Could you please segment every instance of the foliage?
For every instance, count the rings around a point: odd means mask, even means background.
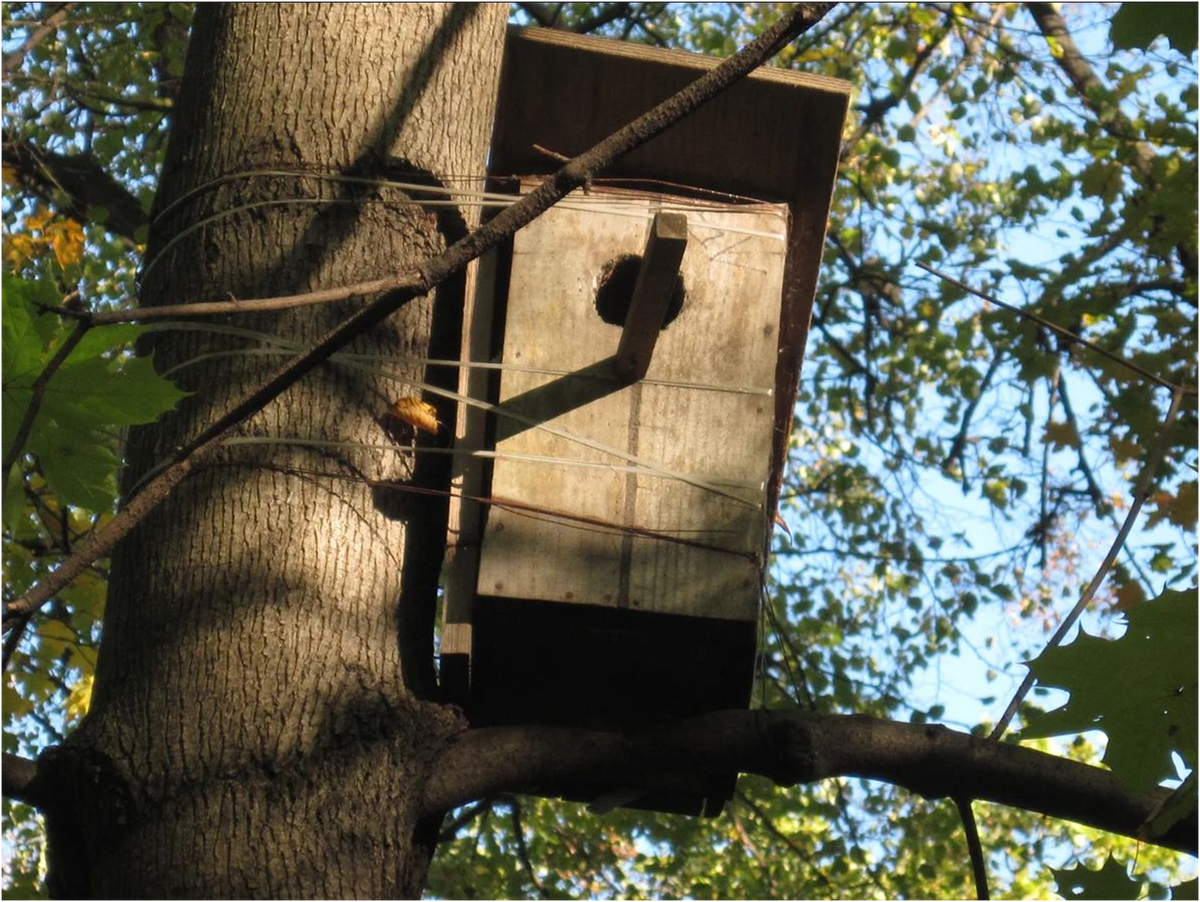
[[[775,62],[854,83],[855,91],[803,377],[782,508],[794,538],[778,534],[769,595],[778,626],[764,626],[763,668],[754,703],[944,722],[978,731],[997,717],[1023,668],[1090,576],[1128,506],[1132,482],[1160,435],[1168,392],[1127,369],[914,268],[927,262],[1071,330],[1171,383],[1196,382],[1197,101],[1194,29],[1138,6],[1070,7],[1063,14],[1094,75],[1083,91],[1063,72],[1063,43],[1044,37],[1029,10],[1013,5],[843,5]],[[450,816],[428,891],[441,897],[961,897],[973,892],[954,806],[923,800],[895,787],[848,780],[787,792],[744,778],[725,818],[699,820],[619,810],[600,818],[571,803],[521,797],[492,798]],[[27,49],[4,86],[4,438],[6,450],[33,381],[71,327],[37,311],[74,294],[93,308],[129,303],[190,23],[188,4],[79,4],[67,11],[66,24]],[[1109,577],[1087,634],[1033,662],[1038,678],[1071,691],[1070,701],[1033,723],[1034,704],[1023,708],[1024,737],[1102,727],[1109,735],[1103,758],[1136,786],[1171,776],[1170,752],[1195,766],[1194,610],[1196,413],[1193,394],[1169,434],[1144,523]],[[179,396],[144,360],[122,351],[137,330],[116,327],[88,335],[53,379],[5,498],[5,598],[13,598],[55,565],[113,511],[119,426],[152,418]],[[1024,896],[1149,891],[1185,877],[1177,855],[1015,811],[976,804],[995,893]],[[31,753],[60,738],[86,708],[106,582],[102,563],[58,596],[14,657],[4,681],[4,750]],[[773,20],[776,4],[570,4],[518,4],[516,19],[717,55],[729,54]],[[40,831],[30,809],[5,802],[6,895],[39,892]],[[1180,687],[1182,732],[1148,731],[1132,716],[1156,714],[1144,694]],[[5,49],[18,48],[56,7],[17,3],[6,7]],[[88,195],[61,172],[59,156],[87,173]],[[1120,640],[1100,639],[1121,610],[1130,625]],[[1101,753],[1078,736],[1066,753],[1095,761]],[[1105,860],[1104,868],[1052,871],[1042,865]],[[1154,750],[1129,745],[1132,729],[1158,739]]]
[[[1068,703],[1035,719],[1022,733],[1026,737],[1076,734],[1092,729],[1104,730],[1109,739],[1103,761],[1134,791],[1146,791],[1162,781],[1177,776],[1171,753],[1178,753],[1189,771],[1196,768],[1197,704],[1197,678],[1195,664],[1198,657],[1196,587],[1183,591],[1170,591],[1152,602],[1138,605],[1128,613],[1128,627],[1121,639],[1105,640],[1081,632],[1071,645],[1046,650],[1030,666],[1041,685],[1066,689],[1072,694]]]
[[[1140,882],[1129,878],[1124,867],[1109,856],[1100,869],[1094,871],[1082,865],[1062,870],[1052,869],[1059,894],[1066,899],[1095,900],[1135,900],[1139,898],[1141,889]]]
[[[135,326],[107,326],[86,334],[47,383],[24,451],[34,455],[49,488],[64,505],[104,512],[115,504],[117,451],[112,428],[150,422],[174,406],[184,394],[155,373],[151,359],[119,356],[112,352],[143,331]],[[5,274],[3,285],[3,331],[4,455],[8,457],[31,399],[34,383],[71,329],[55,316],[42,313],[37,305],[53,304],[58,298],[46,296],[47,283],[28,282]],[[16,501],[4,519],[19,535],[20,487],[15,485]]]
[[[1144,3],[1126,3],[1112,16],[1112,40],[1115,49],[1149,49],[1157,37],[1166,36],[1171,47],[1186,54],[1197,48],[1197,24],[1196,17],[1186,4],[1161,2]]]

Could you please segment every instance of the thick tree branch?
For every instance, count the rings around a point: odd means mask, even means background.
[[[389,292],[357,312],[296,357],[187,444],[178,448],[166,466],[100,531],[87,540],[60,568],[4,608],[4,631],[9,630],[22,615],[37,610],[92,563],[105,554],[171,492],[207,454],[214,450],[237,424],[258,411],[317,366],[416,297],[424,295],[485,252],[501,243],[572,191],[588,183],[600,171],[659,134],[753,70],[824,16],[833,4],[795,4],[782,18],[740,51],[566,165],[533,191],[439,255],[418,267],[415,285]]]
[[[20,801],[34,802],[30,789],[37,773],[37,764],[29,759],[5,752],[0,752],[0,795]]]
[[[893,722],[863,716],[821,715],[804,711],[718,711],[676,724],[635,732],[610,732],[554,727],[518,726],[468,730],[450,741],[425,789],[423,811],[443,810],[495,792],[529,790],[582,780],[629,785],[631,776],[680,772],[720,773],[732,771],[761,774],[782,785],[812,782],[842,775],[892,782],[929,798],[968,796],[1061,818],[1132,837],[1170,791],[1163,789],[1132,795],[1112,772],[1022,747],[948,730],[944,727]],[[1195,809],[1155,842],[1195,855],[1197,822]]]
[[[94,221],[97,209],[106,210],[104,225],[110,232],[135,242],[139,231],[149,223],[138,199],[118,182],[89,154],[64,155],[38,148],[28,140],[3,143],[4,163],[13,167],[19,179],[35,194],[60,208],[63,213],[81,222]]]

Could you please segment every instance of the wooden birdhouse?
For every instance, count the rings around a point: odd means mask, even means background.
[[[749,704],[764,571],[850,90],[844,82],[779,70],[759,70],[518,232],[509,247],[480,261],[464,333],[461,394],[473,400],[462,408],[456,447],[456,509],[452,514],[442,640],[442,681],[476,724],[517,723],[637,727]],[[716,64],[710,58],[540,30],[513,30],[508,37],[490,165],[492,190],[526,194],[566,156],[577,155]],[[736,775],[686,774],[667,785],[541,787],[543,793],[694,813],[719,812]]]

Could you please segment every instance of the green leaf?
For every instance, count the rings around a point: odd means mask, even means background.
[[[21,519],[26,514],[23,475],[20,467],[14,466],[7,476],[7,482],[4,488],[2,517],[4,526],[12,533],[16,533]]]
[[[87,428],[80,430],[69,425],[64,427],[54,420],[47,420],[31,439],[28,449],[37,456],[48,484],[62,502],[96,511],[103,511],[111,507],[116,497],[116,473],[118,461],[112,446],[115,442],[97,430]]]
[[[116,469],[115,436],[118,427],[150,422],[175,406],[185,393],[155,373],[151,360],[120,355],[118,350],[142,332],[139,326],[121,325],[93,330],[86,334],[47,384],[25,450],[37,455],[49,484],[61,502],[102,512],[114,502]],[[3,335],[4,373],[3,444],[7,454],[32,396],[32,386],[67,332],[51,317],[37,316],[35,303],[56,301],[41,284],[4,276]],[[6,523],[18,515],[20,508],[8,503],[5,509]],[[6,491],[5,500],[18,497]]]
[[[1128,3],[1122,4],[1111,20],[1111,37],[1114,49],[1121,50],[1138,49],[1146,51],[1159,36],[1166,36],[1171,47],[1186,55],[1197,49],[1198,39],[1196,6],[1190,3],[1162,2]]]
[[[1021,733],[1024,739],[1101,730],[1109,737],[1104,761],[1134,793],[1144,791],[1175,775],[1171,754],[1176,751],[1190,768],[1196,767],[1197,735],[1197,607],[1195,587],[1189,591],[1166,591],[1156,600],[1138,605],[1128,613],[1128,631],[1118,640],[1104,640],[1082,632],[1071,645],[1049,649],[1029,665],[1040,685],[1065,689],[1072,694],[1067,704],[1037,718]]]
[[[1071,869],[1050,869],[1056,882],[1056,892],[1065,899],[1078,900],[1135,900],[1139,897],[1142,885],[1140,881],[1132,879],[1127,875],[1125,867],[1109,856],[1099,870],[1093,871],[1081,865]]]

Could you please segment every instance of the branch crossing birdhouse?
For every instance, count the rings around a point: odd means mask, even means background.
[[[464,332],[461,393],[472,400],[460,414],[441,653],[443,685],[475,724],[526,723],[636,728],[749,704],[766,560],[849,95],[846,83],[779,70],[760,70],[628,157],[586,189],[573,194],[516,234],[509,246],[479,262]],[[715,65],[709,58],[540,30],[513,30],[508,37],[490,166],[494,189],[526,194],[559,165],[551,155],[575,156]],[[735,774],[681,774],[648,787],[564,786],[534,788],[547,794],[692,813],[716,813],[729,795]]]

